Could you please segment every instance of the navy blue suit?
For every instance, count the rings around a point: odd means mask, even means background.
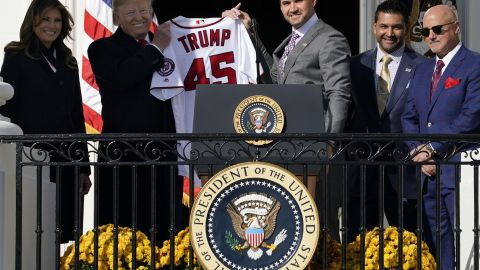
[[[410,85],[409,95],[402,119],[403,130],[407,133],[432,134],[449,134],[476,133],[480,132],[480,54],[473,52],[462,46],[445,69],[438,84],[437,88],[430,100],[430,86],[436,61],[435,59],[429,60],[417,68]],[[433,234],[436,223],[435,180],[441,179],[441,219],[442,263],[443,269],[454,269],[454,240],[453,235],[454,213],[454,193],[455,183],[454,166],[441,166],[437,177],[424,177],[424,209],[427,220],[426,239],[432,249],[437,246]],[[442,155],[446,150],[446,145],[439,143],[432,143],[433,148]],[[453,159],[461,159],[457,154]]]
[[[352,117],[347,132],[362,133],[402,133],[401,118],[407,96],[407,87],[417,65],[426,59],[406,46],[392,84],[385,110],[380,114],[378,110],[377,99],[376,66],[377,48],[367,51],[352,58],[351,63],[352,93],[353,100],[352,109]],[[378,166],[367,166],[366,171],[366,228],[371,229],[378,225],[378,189],[379,177]],[[385,166],[385,211],[390,225],[398,226],[397,202],[399,174],[397,166]],[[355,235],[359,233],[358,229],[360,225],[359,206],[360,175],[358,166],[351,170],[349,186],[348,221],[351,241]],[[403,198],[411,199],[409,213],[407,202],[404,206],[404,225],[407,230],[415,230],[416,220],[415,210],[416,186],[413,168],[407,168],[403,181]],[[382,160],[390,160],[390,157],[381,157]]]

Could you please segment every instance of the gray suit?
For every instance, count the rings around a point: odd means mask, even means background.
[[[325,110],[325,130],[329,133],[343,133],[347,118],[351,95],[350,68],[350,48],[344,35],[319,19],[316,23],[306,32],[289,54],[285,64],[283,79],[277,74],[279,61],[287,44],[292,36],[287,37],[273,52],[273,61],[259,41],[259,48],[266,61],[271,67],[270,74],[273,83],[282,84],[316,84],[323,93],[323,102]],[[341,168],[337,166],[332,166],[329,171],[326,191],[317,187],[315,196],[319,205],[319,209],[323,209],[322,202],[328,201],[327,213],[323,213],[326,221],[326,225],[334,238],[339,240],[337,216],[341,195]],[[318,175],[325,175],[322,171]]]
[[[289,55],[285,64],[285,76],[279,80],[277,73],[278,62],[282,55],[284,48],[290,40],[290,35],[276,48],[273,54],[273,64],[271,70],[272,79],[274,83],[283,84],[315,84],[319,86],[324,95],[325,119],[325,128],[327,132],[336,133],[344,132],[343,131],[347,117],[348,108],[350,101],[350,91],[351,91],[349,62],[350,52],[349,45],[344,35],[320,19],[313,25],[298,42]]]

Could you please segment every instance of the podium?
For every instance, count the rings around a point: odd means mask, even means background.
[[[311,133],[325,133],[324,108],[324,99],[321,87],[313,84],[295,85],[262,84],[254,85],[234,85],[218,84],[216,85],[198,85],[196,94],[193,133],[235,133],[234,115],[236,109],[242,101],[251,96],[260,95],[268,97],[276,102],[283,112],[284,118],[283,133],[287,134],[300,133],[306,134]],[[261,161],[279,164],[290,164],[288,169],[296,174],[302,174],[303,164],[325,158],[325,143],[321,142],[314,143],[298,140],[293,141],[281,141],[259,146],[249,144],[245,142],[192,142],[192,151],[199,153],[202,163],[215,164],[223,164],[228,163],[228,153],[212,154],[211,150],[215,148],[219,151],[232,151],[236,153],[234,163],[253,160],[251,153],[258,152]],[[207,166],[200,165],[195,168],[201,174],[206,174]],[[311,165],[308,170],[313,173],[318,173],[320,165]],[[296,152],[302,145],[307,147],[301,155],[295,157]],[[227,166],[215,165],[213,170],[217,171]],[[284,149],[289,152],[271,151],[273,146],[276,149]],[[224,149],[217,149],[220,143]]]

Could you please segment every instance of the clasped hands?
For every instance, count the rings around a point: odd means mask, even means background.
[[[430,161],[433,163],[433,154],[434,154],[427,146],[427,144],[421,144],[415,148],[410,151],[410,156],[412,157],[412,161],[417,162],[421,162]],[[421,171],[426,175],[431,177],[436,175],[436,165],[434,164],[433,164],[425,164],[421,165]]]

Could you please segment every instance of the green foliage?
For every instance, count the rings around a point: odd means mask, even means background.
[[[232,250],[235,250],[235,247],[239,245],[239,243],[238,239],[236,239],[230,231],[226,230],[225,235],[226,242]]]

